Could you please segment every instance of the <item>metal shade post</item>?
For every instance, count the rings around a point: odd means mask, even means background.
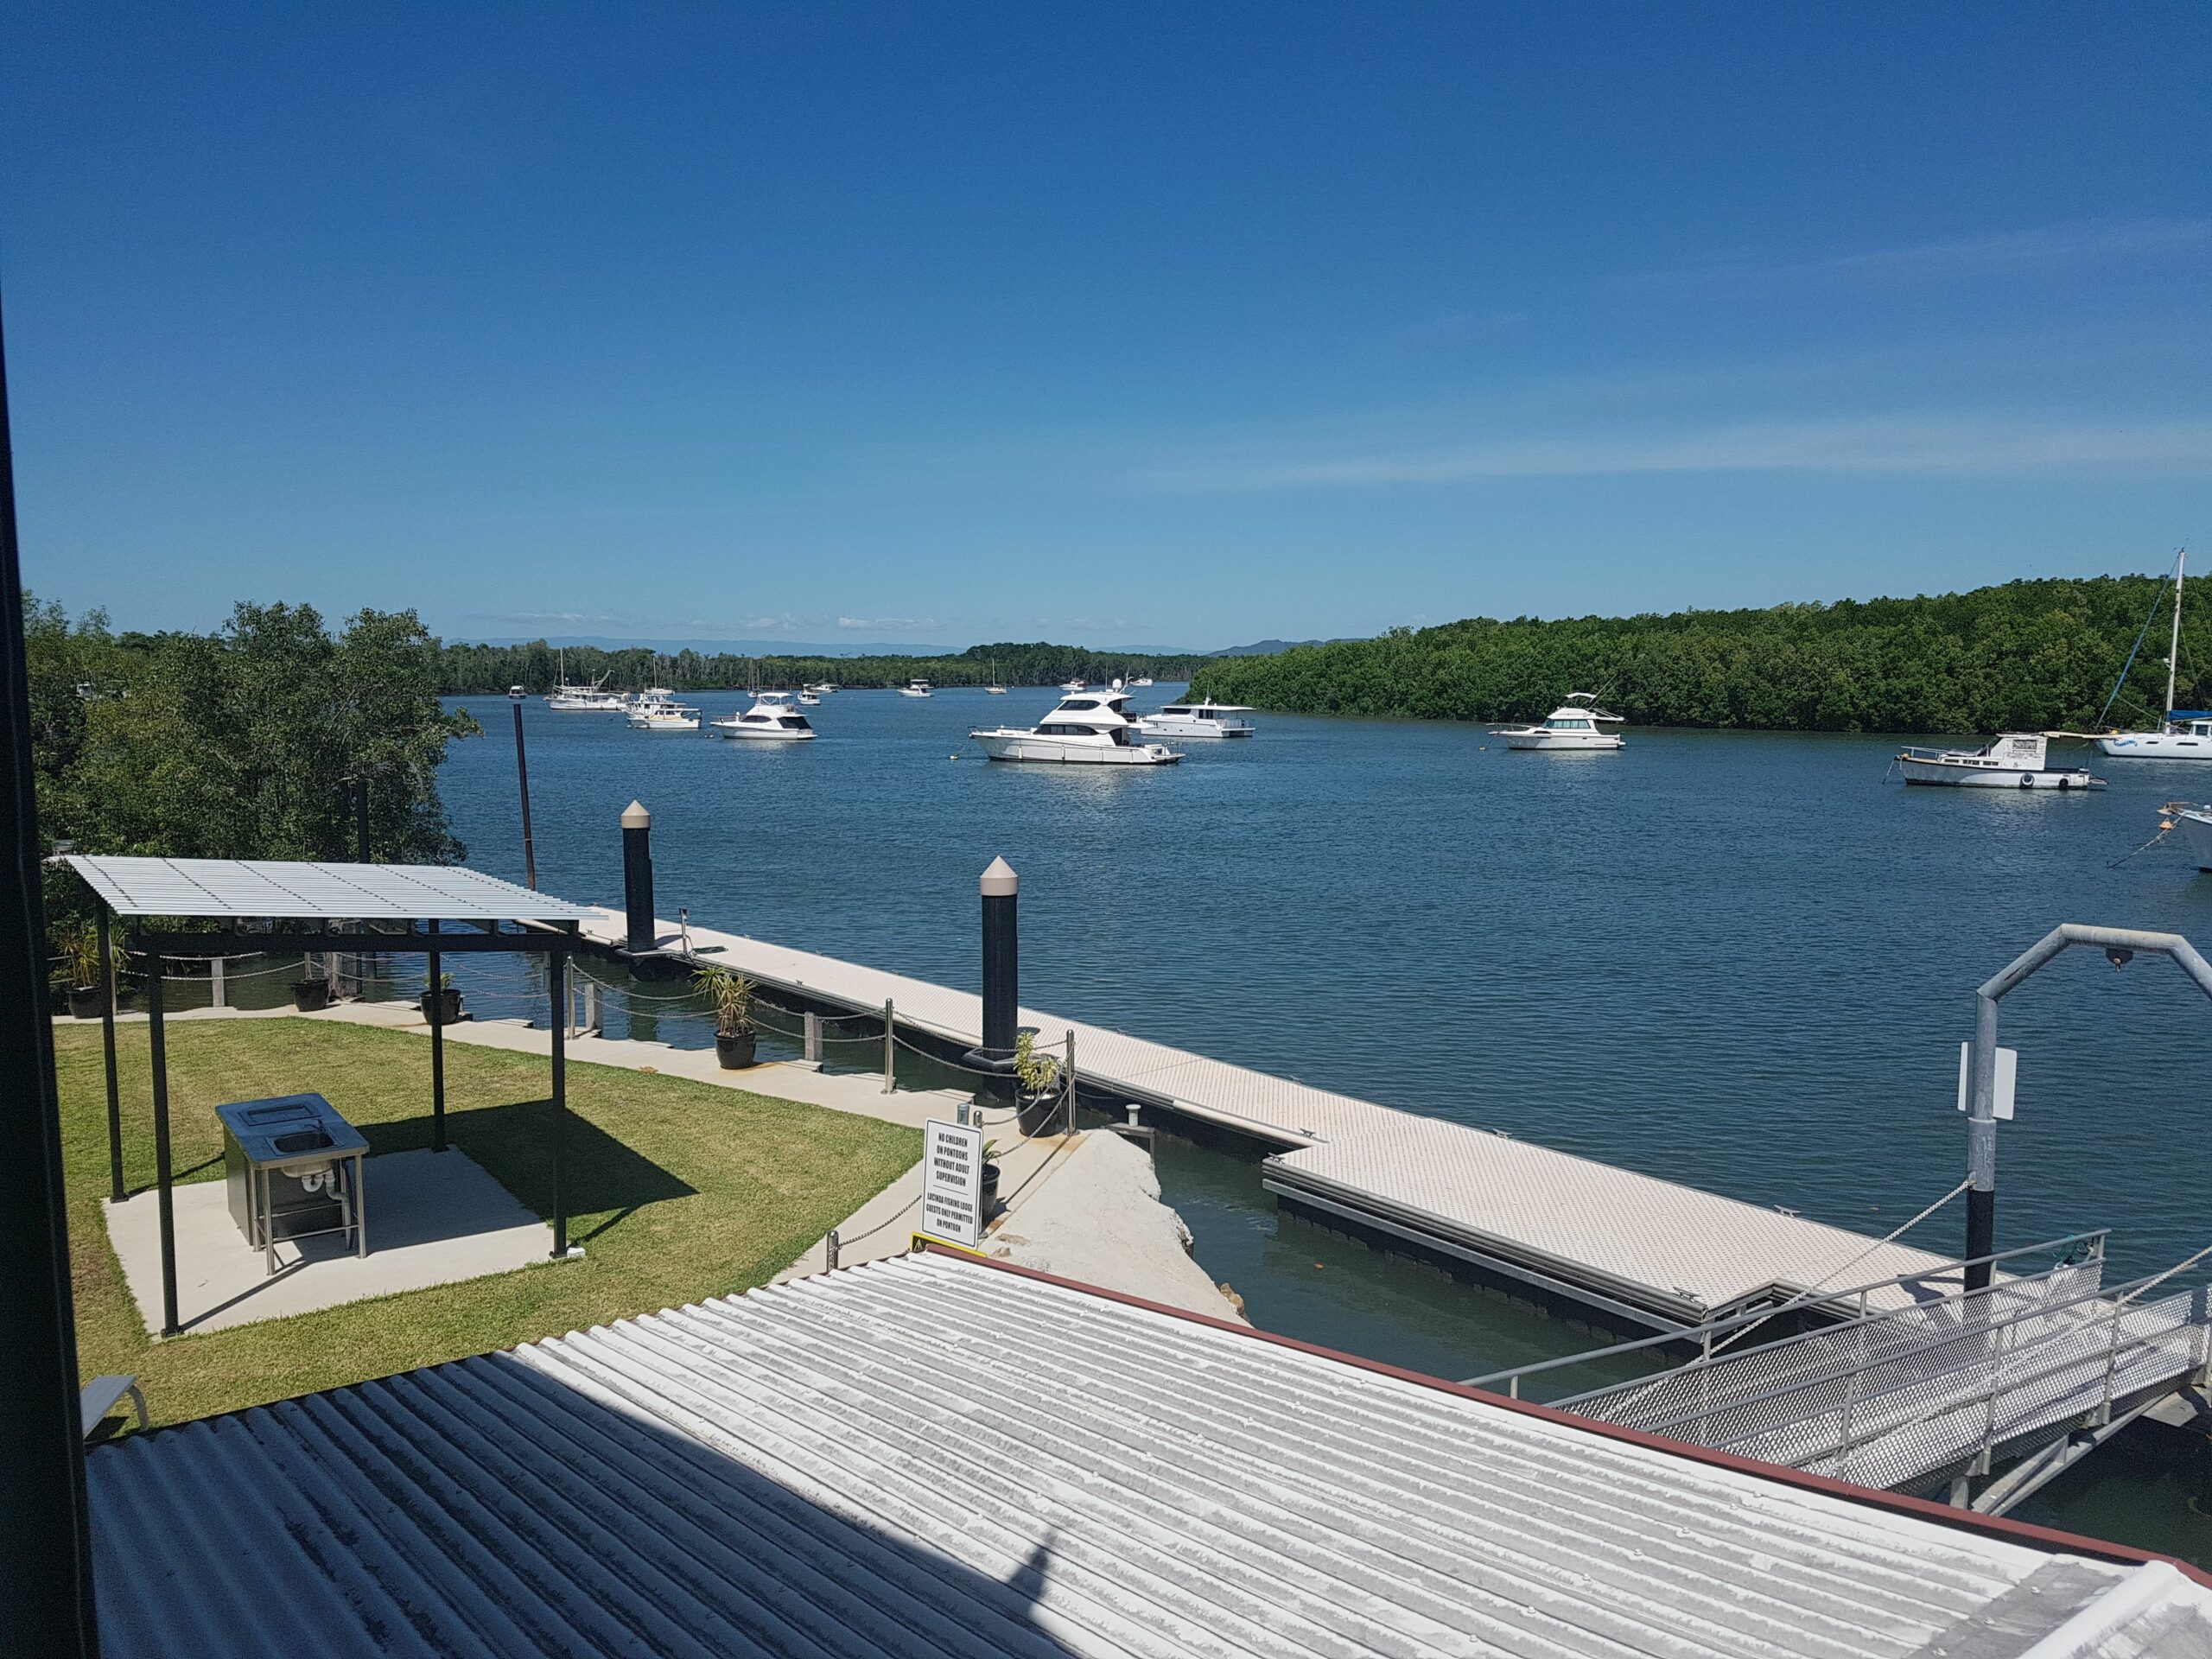
[[[114,975],[110,912],[102,903],[97,915],[97,938],[101,963],[102,1020],[111,1173],[111,1198],[118,1205],[125,1199],[115,1016],[117,988]]]
[[[433,1101],[432,1150],[438,1153],[447,1149],[443,1032],[445,1001],[442,978],[442,957],[435,942],[440,923],[433,917],[427,924],[433,943],[427,954],[427,977],[430,991],[427,1001],[430,1010],[432,1090]]]
[[[147,988],[163,1314],[162,1336],[176,1336],[181,1329],[178,1308],[168,1088],[166,1058],[163,998],[165,959],[157,953],[149,957]]]

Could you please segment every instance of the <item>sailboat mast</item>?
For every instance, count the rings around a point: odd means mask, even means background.
[[[2182,601],[2183,590],[2183,569],[2185,562],[2185,548],[2177,553],[2176,590],[2169,660],[2169,672],[2165,706],[2167,715],[2170,718],[2175,704],[2176,674],[2177,664]]]

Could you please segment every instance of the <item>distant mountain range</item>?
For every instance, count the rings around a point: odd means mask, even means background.
[[[811,642],[781,639],[644,639],[594,636],[545,636],[543,643],[556,648],[589,648],[609,652],[643,649],[673,655],[687,650],[706,657],[721,654],[789,658],[940,657],[957,654],[957,648],[923,644],[881,642]],[[1224,658],[1271,656],[1298,646],[1343,643],[1340,639],[1292,641],[1273,639],[1207,652],[1176,648],[1096,648],[1099,654],[1112,656],[1201,656]],[[541,636],[501,636],[473,641],[447,640],[451,645],[467,643],[506,646],[536,644]]]
[[[1313,639],[1294,641],[1271,639],[1248,645],[1218,650],[1204,653],[1209,657],[1225,658],[1273,656],[1297,647],[1345,643],[1347,639],[1340,638],[1328,640]]]

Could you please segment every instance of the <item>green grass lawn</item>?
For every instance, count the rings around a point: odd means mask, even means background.
[[[156,1423],[178,1421],[359,1381],[763,1284],[920,1157],[919,1133],[879,1121],[671,1077],[571,1061],[568,1067],[569,1129],[564,1161],[572,1241],[586,1246],[587,1257],[167,1342],[150,1338],[125,1285],[99,1207],[109,1189],[104,1071],[97,1027],[58,1027],[55,1034],[81,1374],[138,1373]],[[428,1146],[430,1046],[422,1036],[304,1018],[174,1022],[168,1027],[174,1166],[179,1181],[222,1177],[219,1103],[304,1091],[321,1092],[383,1153]],[[550,1211],[546,1059],[448,1042],[446,1061],[448,1139],[541,1216]],[[155,1179],[146,1027],[118,1027],[127,1189],[136,1193]]]

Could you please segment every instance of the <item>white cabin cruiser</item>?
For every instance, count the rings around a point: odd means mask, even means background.
[[[1067,693],[1079,693],[1087,690],[1088,683],[1082,678],[1076,678],[1062,683],[1059,689]]]
[[[1132,743],[1129,734],[1135,728],[1127,712],[1128,693],[1083,691],[1069,695],[1034,728],[1001,727],[970,732],[989,759],[996,760],[1105,765],[1162,765],[1177,763],[1183,756],[1160,743]]]
[[[2051,788],[2080,791],[2103,788],[2106,784],[2082,768],[2051,768],[2045,766],[2048,738],[2041,733],[2005,733],[1979,751],[1906,748],[1895,760],[1907,784],[1996,788]]]
[[[932,695],[931,684],[925,679],[918,678],[910,681],[907,685],[899,689],[899,695],[909,697],[925,698]]]
[[[758,692],[751,707],[741,712],[709,723],[724,738],[776,741],[808,741],[818,735],[805,716],[794,707],[789,693]]]
[[[632,728],[652,731],[698,731],[701,725],[700,714],[696,707],[676,702],[669,696],[650,696],[642,694],[631,703],[626,721]]]
[[[1257,730],[1253,722],[1236,717],[1250,711],[1248,706],[1218,704],[1208,700],[1197,702],[1170,703],[1155,713],[1140,716],[1135,723],[1138,730],[1147,736],[1216,739],[1248,738]]]
[[[1567,704],[1554,709],[1541,724],[1493,729],[1489,734],[1503,737],[1510,750],[1612,751],[1625,747],[1625,740],[1618,734],[1600,730],[1594,711],[1586,706]]]
[[[798,695],[797,701],[799,705],[804,707],[818,707],[822,700],[819,694],[810,689],[804,689]]]

